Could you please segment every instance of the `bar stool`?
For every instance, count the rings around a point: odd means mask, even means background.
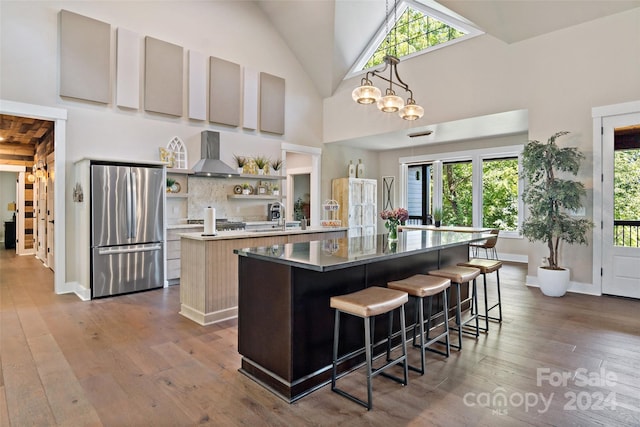
[[[330,297],[330,307],[335,309],[334,341],[333,346],[331,389],[341,395],[364,406],[369,410],[372,409],[372,377],[381,374],[405,386],[408,382],[408,373],[405,328],[405,316],[404,305],[408,300],[408,294],[404,292],[375,286],[345,295]],[[394,309],[400,309],[400,316],[402,355],[392,360],[388,356],[385,364],[374,369],[372,363],[372,350],[373,346],[383,341],[372,343],[373,328],[371,326],[373,316],[389,313],[389,334],[385,341],[389,341],[391,337],[393,314]],[[366,402],[336,387],[337,373],[337,365],[362,354],[364,351],[366,358],[366,371],[368,400]],[[365,344],[364,349],[359,349],[338,358],[338,348],[340,328],[340,313],[349,314],[364,319],[364,334]],[[403,364],[404,379],[382,372],[386,369],[399,363]],[[341,373],[340,378],[350,372]]]
[[[489,319],[502,323],[501,295],[500,286],[499,269],[503,266],[502,262],[497,260],[474,258],[468,261],[456,264],[459,266],[472,267],[480,269],[480,272],[483,276],[484,282],[484,293],[485,315],[479,314],[479,316],[485,319],[485,327],[480,329],[486,332],[489,330]],[[496,271],[498,302],[490,307],[488,306],[487,285],[487,279],[486,275]],[[499,311],[499,317],[489,317],[489,311],[497,307]]]
[[[458,333],[458,345],[451,344],[451,346],[459,350],[462,350],[462,332],[472,334],[477,338],[479,335],[479,325],[478,314],[472,311],[470,317],[463,323],[461,318],[462,314],[461,310],[462,304],[471,301],[471,307],[477,307],[477,300],[476,277],[481,273],[478,268],[455,266],[448,266],[441,269],[429,271],[429,275],[447,278],[456,286],[457,294],[456,319],[456,329]],[[473,280],[473,284],[470,296],[461,301],[461,284],[470,282]],[[475,330],[473,333],[462,329],[472,321],[475,321]]]
[[[415,323],[408,327],[413,329],[413,346],[421,349],[421,368],[419,369],[410,365],[407,367],[423,375],[425,371],[425,349],[449,357],[450,353],[447,291],[450,287],[451,281],[447,278],[418,274],[408,278],[396,281],[388,282],[387,287],[391,289],[407,292],[410,297],[415,300],[416,311],[415,312]],[[432,311],[432,304],[433,296],[440,294],[441,292],[443,296],[443,302],[444,332],[430,339],[429,334],[431,329]],[[436,343],[441,343],[442,337],[445,341],[446,353],[429,347]],[[428,296],[428,306],[426,320],[424,314],[424,298]],[[419,328],[420,340],[419,346],[416,341],[416,329]],[[425,336],[425,322],[427,323]]]

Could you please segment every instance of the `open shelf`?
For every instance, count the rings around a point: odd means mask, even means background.
[[[178,174],[184,174],[188,175],[193,174],[193,171],[191,169],[173,168],[167,168],[166,171],[167,173]]]
[[[235,194],[231,195],[227,195],[227,199],[235,199],[256,200],[280,200],[284,197],[282,196],[270,195],[248,195]]]
[[[287,176],[275,175],[268,175],[248,174],[241,174],[238,176],[232,178],[244,178],[249,179],[268,180],[285,180]]]

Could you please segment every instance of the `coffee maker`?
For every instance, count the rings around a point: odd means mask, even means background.
[[[281,206],[278,202],[273,204],[268,204],[268,220],[271,221],[279,221],[281,218]]]

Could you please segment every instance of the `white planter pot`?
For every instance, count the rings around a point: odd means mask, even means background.
[[[566,268],[562,270],[552,270],[540,267],[537,270],[539,286],[544,295],[554,297],[561,297],[567,292],[570,280],[570,269]]]

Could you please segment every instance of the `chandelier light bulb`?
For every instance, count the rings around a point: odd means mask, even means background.
[[[400,117],[405,120],[417,120],[424,116],[424,109],[415,103],[412,92],[408,84],[401,79],[398,73],[397,66],[400,61],[397,57],[387,54],[384,58],[384,67],[380,69],[374,70],[367,72],[365,77],[361,79],[360,87],[355,88],[352,92],[352,99],[359,104],[371,104],[375,102],[379,110],[386,113],[392,113],[397,112]],[[370,77],[375,77],[388,82],[388,86],[383,97],[380,90],[372,84]],[[396,86],[409,94],[406,105],[403,98],[397,96],[393,89]],[[384,76],[388,71],[388,77]]]
[[[360,104],[371,104],[377,101],[381,96],[381,91],[377,87],[369,85],[361,86],[357,88],[352,92],[352,96],[353,100]]]
[[[402,119],[411,121],[416,120],[424,116],[424,108],[416,104],[413,98],[409,98],[406,105],[399,111],[399,115]]]
[[[366,78],[362,78],[360,86],[353,90],[352,97],[354,101],[360,104],[371,104],[376,102],[382,96],[380,89],[372,85],[372,82]]]
[[[401,97],[397,96],[393,90],[387,89],[385,96],[381,98],[377,101],[377,106],[380,111],[388,113],[396,112],[400,110],[404,105],[404,101]]]

